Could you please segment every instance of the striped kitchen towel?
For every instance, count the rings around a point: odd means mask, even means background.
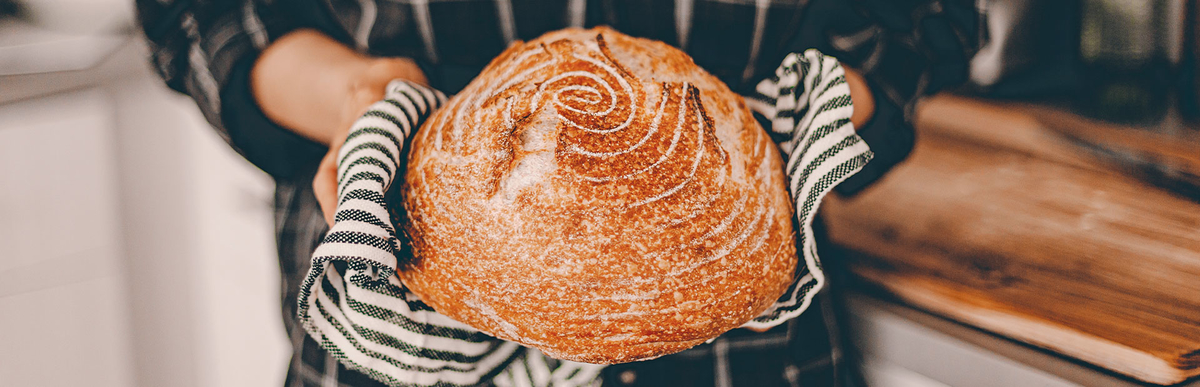
[[[408,290],[396,275],[397,257],[401,244],[384,200],[384,194],[399,175],[406,141],[430,113],[447,100],[442,93],[417,84],[397,80],[388,85],[384,100],[374,104],[352,127],[338,157],[338,204],[334,224],[314,253],[312,265],[299,294],[299,316],[304,327],[315,340],[347,366],[391,386],[472,386],[494,378],[527,382],[533,385],[576,386],[597,385],[600,366],[555,360],[535,350],[494,338],[436,312]]]
[[[785,171],[797,218],[797,250],[801,252],[804,265],[798,265],[796,279],[785,292],[767,311],[744,326],[754,328],[770,328],[798,315],[806,309],[817,292],[824,287],[825,279],[818,256],[812,227],[820,202],[836,185],[861,170],[873,156],[866,143],[856,134],[850,120],[853,112],[853,106],[844,70],[836,59],[811,48],[802,54],[792,53],[785,58],[772,77],[759,83],[754,93],[745,97],[749,108],[771,120],[770,130],[777,141],[786,161]]]
[[[375,104],[354,124],[338,156],[338,205],[334,224],[314,253],[311,268],[299,295],[299,316],[307,332],[343,364],[391,386],[470,386],[490,381],[499,386],[598,386],[602,366],[552,359],[539,351],[491,337],[434,311],[415,296],[399,280],[395,272],[401,243],[383,197],[399,174],[407,139],[432,111],[445,102],[444,94],[406,81],[393,81],[387,88],[385,99]],[[852,108],[843,72],[835,60],[810,50],[803,55],[790,55],[772,79],[764,81],[748,101],[756,111],[772,119],[774,136],[787,138],[779,145],[788,159],[787,173],[802,231],[797,234],[805,265],[798,265],[796,281],[768,312],[746,325],[760,329],[775,326],[801,313],[824,283],[812,236],[812,219],[822,198],[833,186],[860,169],[872,155],[849,123]]]

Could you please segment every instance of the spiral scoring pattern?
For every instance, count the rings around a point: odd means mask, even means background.
[[[589,362],[633,361],[682,350],[750,320],[774,301],[789,283],[796,263],[788,205],[778,158],[770,142],[733,93],[676,50],[600,28],[599,33],[577,30],[513,46],[490,64],[483,74],[430,119],[414,141],[405,194],[412,222],[409,231],[418,259],[399,274],[412,289],[439,311],[502,338],[535,346],[556,357]],[[615,39],[627,55],[652,57],[650,64],[618,61],[605,38]]]

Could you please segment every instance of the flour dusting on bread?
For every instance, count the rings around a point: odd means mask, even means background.
[[[604,27],[557,31],[526,43],[515,43],[488,66],[481,75],[428,120],[414,139],[403,189],[415,259],[398,270],[407,287],[440,312],[493,335],[537,348],[557,358],[596,363],[612,363],[649,359],[688,348],[743,324],[765,309],[791,284],[797,262],[791,226],[792,215],[779,153],[738,96],[678,50],[660,42],[633,38]]]

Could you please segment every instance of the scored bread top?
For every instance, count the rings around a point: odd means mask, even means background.
[[[402,264],[397,273],[410,289],[439,312],[495,336],[537,348],[556,358],[594,363],[617,363],[651,358],[684,350],[747,322],[767,308],[792,281],[797,261],[791,220],[792,214],[778,150],[739,97],[679,50],[660,42],[630,37],[601,26],[592,30],[572,29],[553,32],[529,42],[515,43],[489,64],[477,78],[430,118],[414,137],[402,190],[414,258]]]

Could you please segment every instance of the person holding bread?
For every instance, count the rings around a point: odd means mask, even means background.
[[[649,386],[860,386],[827,279],[837,262],[816,260],[821,224],[812,217],[826,191],[850,195],[864,189],[907,156],[914,140],[909,120],[919,98],[965,81],[978,27],[973,1],[947,0],[897,4],[879,1],[570,0],[276,1],[249,0],[137,1],[155,69],[170,87],[194,98],[207,119],[233,148],[276,180],[276,226],[285,324],[294,350],[286,386],[642,385]],[[605,236],[634,234],[636,242],[613,242]],[[671,272],[673,277],[645,277],[646,272]],[[704,262],[671,259],[692,254]]]

